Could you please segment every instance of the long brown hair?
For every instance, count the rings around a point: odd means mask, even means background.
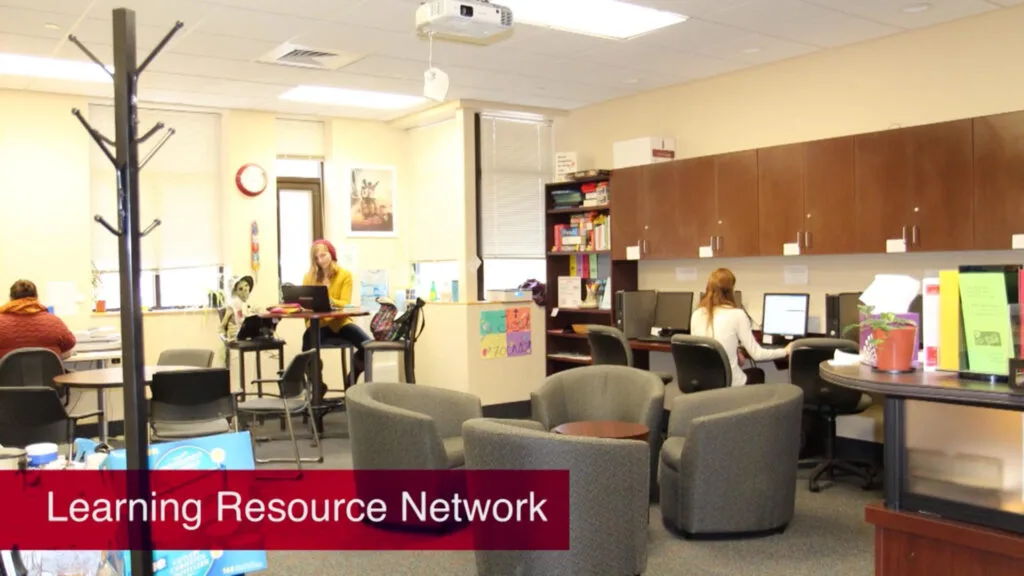
[[[707,317],[709,331],[713,332],[713,323],[714,309],[718,306],[736,308],[734,288],[736,281],[734,274],[728,269],[720,268],[711,273],[708,279],[700,307],[704,309]]]
[[[332,262],[327,273],[317,264],[317,253],[321,249],[330,253],[330,249],[322,243],[316,242],[311,246],[310,253],[310,257],[311,265],[310,274],[316,284],[321,284],[326,280],[332,278],[336,272],[337,264],[332,255]]]

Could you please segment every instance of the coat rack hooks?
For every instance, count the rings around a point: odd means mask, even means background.
[[[139,166],[140,170],[146,166],[151,159],[175,133],[175,129],[170,128],[151,150],[141,161]],[[138,141],[142,142],[152,134],[147,134],[147,135]],[[153,133],[157,130],[152,130],[151,133]]]
[[[117,181],[118,223],[116,227],[97,214],[93,219],[118,238],[119,253],[122,353],[122,372],[127,469],[132,472],[127,483],[127,497],[132,501],[142,501],[148,506],[151,495],[149,475],[148,405],[145,396],[145,377],[141,283],[140,240],[161,224],[157,219],[140,231],[139,180],[140,163],[138,146],[164,127],[160,122],[139,138],[137,134],[137,88],[139,76],[184,25],[178,21],[141,64],[137,65],[135,12],[130,9],[118,8],[113,10],[113,70],[109,69],[73,35],[69,36],[70,41],[113,78],[115,109],[115,136],[113,140],[102,135],[89,124],[77,108],[72,112],[115,167]],[[151,527],[139,518],[129,521],[127,550],[131,550],[130,559],[131,573],[136,576],[154,576]],[[147,163],[175,131],[169,130],[142,162]],[[113,155],[107,145],[116,148]]]

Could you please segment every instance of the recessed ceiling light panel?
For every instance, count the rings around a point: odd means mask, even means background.
[[[0,75],[9,75],[64,80],[87,82],[105,83],[113,81],[111,76],[96,64],[92,62],[59,59],[13,54],[0,54]],[[107,69],[112,73],[114,68],[108,65]]]
[[[907,13],[918,13],[926,11],[931,8],[931,4],[916,4],[902,8],[902,12]]]
[[[333,87],[301,85],[287,91],[278,98],[284,100],[353,108],[396,110],[410,108],[426,101],[423,97],[381,92],[357,90]]]
[[[549,28],[574,33],[611,39],[626,40],[685,21],[688,17],[680,14],[616,0],[499,0],[500,4],[510,8],[517,23]]]

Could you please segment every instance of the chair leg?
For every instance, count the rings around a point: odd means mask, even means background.
[[[317,463],[323,463],[323,448],[316,425],[310,425],[315,445],[318,451],[318,456]],[[311,422],[316,422],[313,417],[312,406],[311,404],[307,404],[307,411],[310,416]]]
[[[291,415],[289,413],[289,417],[286,419],[289,436],[292,442],[295,456],[295,462],[297,469],[301,470],[301,464],[302,460],[297,440],[294,431]]]
[[[836,421],[835,416],[827,413],[828,427],[828,440],[826,444],[826,457],[813,469],[808,482],[808,487],[811,492],[819,492],[826,487],[821,484],[823,476],[827,476],[830,484],[835,478],[836,471],[848,474],[860,479],[864,490],[870,490],[874,485],[877,472],[874,466],[868,463],[852,462],[840,460],[835,457],[835,446],[837,438]]]
[[[410,342],[407,342],[403,354],[404,370],[406,383],[411,384],[415,384],[415,361],[414,348],[413,350],[414,343]]]
[[[373,350],[364,350],[364,382],[368,383],[373,381],[372,370],[373,372]]]
[[[323,463],[323,457],[322,447],[319,438],[314,429],[314,439],[319,451],[317,457],[301,457],[296,436],[292,424],[292,416],[296,416],[300,413],[293,414],[289,414],[285,417],[286,421],[286,426],[289,433],[289,439],[292,441],[295,452],[295,457],[291,458],[284,458],[280,457],[259,459],[254,460],[259,464],[276,463],[297,463],[301,462],[310,463]],[[304,410],[300,414],[307,416],[312,413]]]

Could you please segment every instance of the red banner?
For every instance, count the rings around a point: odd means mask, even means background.
[[[341,470],[289,471],[158,471],[148,473],[148,498],[141,497],[138,471],[0,471],[0,496],[5,518],[0,524],[0,549],[63,550],[130,550],[129,527],[132,522],[148,524],[154,550],[567,550],[569,545],[569,472],[564,470],[524,471],[363,471]]]

